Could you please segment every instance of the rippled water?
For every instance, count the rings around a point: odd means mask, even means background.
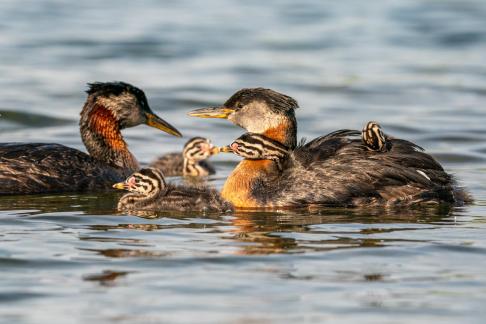
[[[223,216],[170,214],[129,216],[114,211],[117,193],[100,195],[67,195],[0,197],[0,322],[193,322],[267,323],[271,322],[394,323],[483,323],[486,316],[486,54],[486,2],[480,0],[366,1],[94,1],[25,1],[3,0],[0,9],[0,140],[57,142],[83,149],[77,127],[78,115],[85,98],[86,81],[124,80],[144,89],[154,110],[181,130],[186,139],[176,139],[142,126],[124,132],[137,159],[147,162],[160,153],[180,149],[188,136],[203,135],[222,145],[243,132],[225,121],[194,119],[184,116],[188,110],[220,103],[241,87],[267,86],[295,97],[302,107],[297,111],[300,137],[312,138],[339,128],[361,128],[367,120],[378,120],[389,134],[414,141],[434,155],[475,195],[475,205],[451,209],[416,209],[399,211],[330,209],[314,214],[290,213],[238,213]],[[218,173],[209,182],[220,188],[238,159],[228,156],[214,158]]]

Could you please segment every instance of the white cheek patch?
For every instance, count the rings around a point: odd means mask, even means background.
[[[228,119],[234,123],[245,129],[249,132],[256,133],[262,133],[271,128],[277,127],[286,121],[284,117],[276,113],[272,112],[269,108],[266,103],[257,101],[251,103],[247,106],[243,108],[240,114],[236,113],[231,114]]]
[[[429,176],[428,177],[426,173],[420,170],[416,170],[417,172],[418,173],[430,181],[431,181],[430,177]]]

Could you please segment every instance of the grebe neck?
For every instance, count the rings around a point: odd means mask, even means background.
[[[207,175],[207,173],[205,169],[200,165],[198,161],[192,159],[184,158],[183,163],[183,175],[186,176],[203,176]]]
[[[111,111],[101,104],[88,100],[81,113],[80,127],[81,135],[84,144],[90,155],[94,158],[113,166],[126,170],[127,173],[132,173],[140,168],[138,162],[128,149],[127,143],[125,142],[121,133],[119,124]]]
[[[269,125],[261,134],[282,144],[292,150],[296,147],[297,143],[297,125],[296,121],[295,116],[283,116],[277,119],[273,125]]]

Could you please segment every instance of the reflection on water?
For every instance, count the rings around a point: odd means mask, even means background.
[[[339,313],[349,308],[380,314],[385,309],[401,313],[404,319],[414,316],[424,316],[446,304],[474,293],[478,297],[485,292],[480,285],[469,286],[471,282],[485,282],[482,273],[486,244],[478,243],[477,233],[486,223],[474,214],[486,212],[485,207],[452,209],[441,207],[406,210],[368,209],[329,209],[310,214],[303,212],[239,212],[228,215],[145,215],[139,216],[113,215],[113,204],[101,204],[98,196],[46,196],[33,197],[27,209],[0,212],[0,261],[4,274],[2,282],[9,287],[10,303],[63,298],[72,310],[81,310],[87,302],[91,310],[97,312],[96,318],[104,313],[104,307],[92,307],[90,300],[95,296],[108,307],[116,309],[116,314],[130,316],[131,320],[145,320],[144,316],[134,316],[130,309],[139,308],[158,319],[165,319],[160,313],[160,308],[171,312],[181,306],[186,317],[202,316],[209,308],[216,318],[230,319],[207,299],[220,303],[227,297],[233,301],[225,307],[240,309],[232,304],[256,305],[252,300],[258,300],[254,318],[265,319],[268,314],[265,310],[276,302],[291,308],[301,298],[305,298],[305,313],[321,314],[322,298],[326,299],[326,312]],[[2,197],[0,205],[3,210],[15,197]],[[448,310],[448,316],[461,316],[465,314],[462,309]],[[272,320],[281,320],[277,311],[272,311]],[[482,299],[477,297],[469,302],[476,306]],[[85,296],[67,287],[79,287]],[[417,296],[428,296],[423,302],[418,302]],[[57,314],[60,310],[54,302],[51,306]],[[189,312],[185,306],[188,302],[194,307]],[[32,293],[26,294],[30,286],[36,287]],[[478,267],[470,267],[472,259]],[[422,315],[415,313],[426,308]],[[124,296],[123,302],[116,296]]]
[[[0,141],[56,142],[82,149],[78,126],[86,82],[124,80],[145,89],[151,107],[187,136],[179,140],[143,126],[123,131],[132,152],[144,164],[163,153],[180,150],[189,136],[207,136],[217,145],[225,145],[244,131],[224,121],[187,118],[186,111],[221,103],[239,88],[264,86],[289,94],[298,100],[299,137],[312,138],[340,128],[360,129],[369,120],[378,120],[388,134],[412,140],[431,153],[474,194],[476,204],[461,208],[373,209],[305,211],[239,212],[231,214],[120,213],[114,209],[121,192],[98,194],[0,197],[0,322],[72,322],[268,323],[279,322],[388,323],[483,323],[486,298],[486,220],[486,123],[484,105],[486,98],[486,3],[480,0],[314,1],[163,1],[66,1],[62,0],[0,1]],[[238,159],[227,155],[212,158],[219,173],[208,182],[219,189]]]
[[[82,280],[89,281],[94,281],[99,282],[100,285],[109,287],[115,285],[117,280],[125,276],[130,272],[116,271],[104,270],[102,273],[98,274],[85,275]]]
[[[47,195],[6,196],[0,197],[0,210],[21,210],[23,214],[41,214],[61,212],[85,212],[93,214],[101,213],[110,215],[116,212],[116,204],[120,195],[117,193],[97,193],[96,195],[92,194],[76,195],[77,194],[61,195]]]

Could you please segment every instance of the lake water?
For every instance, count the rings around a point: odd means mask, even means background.
[[[291,213],[241,213],[219,216],[162,214],[157,218],[119,214],[114,209],[119,193],[17,197],[0,197],[0,322],[9,323],[160,323],[276,323],[284,322],[353,323],[484,323],[486,316],[486,51],[486,2],[481,0],[297,1],[35,1],[2,0],[0,9],[0,141],[56,142],[82,149],[77,122],[85,96],[86,82],[122,80],[144,88],[154,111],[181,130],[186,138],[177,139],[144,125],[124,132],[133,154],[146,163],[159,154],[180,149],[189,136],[208,136],[218,145],[228,144],[244,131],[224,121],[190,118],[185,115],[188,110],[221,103],[239,88],[263,86],[289,94],[298,100],[299,137],[312,138],[340,128],[360,129],[369,120],[378,120],[388,134],[412,140],[434,155],[476,197],[474,205],[450,209],[415,209],[402,211],[330,209],[313,214]],[[219,188],[239,159],[226,155],[212,159],[219,172],[209,182]]]

